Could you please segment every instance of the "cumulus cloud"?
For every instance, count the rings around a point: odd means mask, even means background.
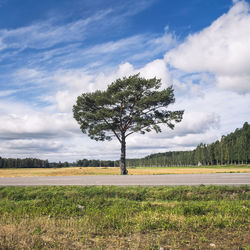
[[[6,152],[12,157],[18,154],[23,157],[32,156],[53,160],[64,160],[72,161],[83,158],[118,159],[120,154],[120,146],[116,139],[110,142],[96,142],[89,139],[86,135],[82,134],[79,127],[74,120],[72,116],[72,104],[74,101],[71,94],[77,95],[81,94],[80,90],[88,89],[91,84],[97,88],[103,84],[107,84],[118,77],[122,77],[125,74],[138,73],[130,63],[122,64],[111,74],[101,74],[97,76],[85,74],[72,74],[72,81],[69,72],[64,79],[62,72],[59,85],[66,90],[57,90],[57,97],[62,96],[58,99],[54,99],[55,103],[54,110],[35,110],[22,104],[5,105],[9,102],[1,102],[0,107],[7,107],[0,111],[0,117],[1,121],[0,128],[0,133],[2,140],[0,144],[1,152]],[[134,134],[128,137],[127,143],[128,149],[128,157],[141,157],[152,153],[179,150],[189,150],[194,148],[201,142],[210,143],[220,138],[221,134],[226,134],[232,131],[237,127],[242,125],[249,113],[246,108],[249,103],[249,94],[240,97],[235,93],[216,89],[213,85],[210,86],[202,85],[200,87],[205,94],[202,98],[194,91],[188,91],[177,98],[176,103],[172,106],[173,110],[185,109],[184,118],[180,124],[177,124],[175,130],[165,129],[160,134],[150,133],[144,135]],[[152,62],[153,67],[159,62]],[[18,146],[20,141],[24,148]],[[44,147],[44,150],[39,150],[39,147]],[[50,152],[50,144],[53,145]],[[149,67],[150,64],[144,67]]]
[[[147,79],[155,77],[160,78],[164,87],[171,85],[171,79],[170,74],[168,70],[164,61],[160,59],[158,59],[149,63],[139,70],[139,71],[143,77],[147,78]]]
[[[132,157],[136,157],[136,155],[147,155],[153,153],[180,150],[190,150],[195,148],[200,143],[211,143],[221,138],[221,136],[233,132],[237,127],[241,127],[245,121],[248,121],[250,113],[247,107],[249,107],[250,93],[241,96],[236,93],[216,88],[211,82],[208,86],[204,83],[199,86],[204,93],[202,97],[193,91],[183,91],[181,88],[181,95],[178,94],[175,104],[171,108],[174,110],[184,109],[185,110],[182,122],[175,125],[175,130],[171,130],[162,125],[162,133],[157,134],[153,132],[145,135],[133,134],[133,136],[129,137],[127,142],[128,148],[128,154]]]
[[[218,138],[210,132],[212,131],[208,131],[203,133],[197,134],[188,134],[181,136],[175,136],[172,138],[168,138],[161,134],[158,135],[158,141],[156,138],[152,139],[151,137],[135,135],[132,137],[128,138],[127,143],[127,153],[129,158],[133,158],[140,157],[155,153],[171,151],[178,151],[193,150],[200,142],[210,143],[216,140]]]
[[[245,93],[250,92],[250,74],[248,75],[217,75],[216,78],[216,82],[218,86],[219,87],[225,89],[233,90],[233,91],[241,93]]]
[[[218,138],[215,132],[220,126],[220,117],[218,114],[210,112],[210,113],[199,111],[190,112],[184,113],[184,117],[182,122],[176,125],[174,130],[169,129],[164,125],[162,125],[162,133],[156,133],[152,132],[148,134],[144,135],[135,134],[127,139],[128,150],[130,157],[135,157],[136,154],[140,155],[141,154],[145,155],[153,153],[170,151],[183,150],[190,150],[195,148],[200,142],[206,143],[210,143],[218,139]]]
[[[2,152],[8,151],[14,155],[19,149],[24,155],[33,155],[35,150],[39,151],[39,147],[44,147],[44,150],[40,150],[42,158],[48,157],[51,159],[58,157],[52,153],[58,150],[57,154],[63,155],[67,161],[66,155],[71,159],[86,157],[89,158],[114,158],[114,154],[116,154],[115,158],[119,157],[119,146],[116,140],[111,142],[105,143],[105,155],[102,154],[103,143],[98,143],[90,140],[87,136],[82,134],[79,127],[73,118],[72,111],[72,107],[76,100],[76,97],[83,92],[89,92],[98,89],[105,89],[107,85],[119,78],[140,72],[143,77],[149,78],[154,77],[161,78],[166,86],[170,77],[167,68],[163,60],[156,60],[147,64],[141,68],[136,69],[133,65],[127,62],[119,65],[116,69],[109,73],[102,72],[96,75],[84,71],[84,69],[58,70],[49,76],[44,72],[34,69],[23,68],[16,73],[16,77],[25,82],[38,82],[42,85],[46,78],[53,82],[55,87],[54,91],[54,95],[41,97],[50,101],[51,105],[47,107],[34,109],[23,103],[16,103],[10,100],[1,101],[0,116],[1,121],[0,128],[0,137],[4,143],[7,142],[6,147]],[[50,142],[54,145],[62,145],[67,141],[66,145],[62,146],[53,146],[49,156]],[[5,92],[1,94],[7,95],[12,93],[11,92]],[[56,140],[59,144],[53,144]],[[30,153],[27,152],[30,145]],[[0,143],[0,148],[4,146]],[[48,144],[43,142],[47,140]],[[64,149],[64,152],[59,151]]]
[[[79,126],[73,118],[72,107],[79,95],[84,92],[91,92],[99,89],[104,90],[107,86],[118,78],[135,74],[140,72],[142,77],[150,78],[154,77],[161,78],[164,88],[173,83],[175,89],[176,103],[170,106],[171,110],[185,110],[183,121],[173,130],[163,128],[163,132],[158,134],[153,132],[144,135],[136,134],[129,136],[127,141],[128,151],[128,157],[140,157],[153,153],[180,150],[189,150],[194,148],[201,142],[210,143],[220,138],[221,134],[226,134],[241,126],[249,117],[249,85],[250,81],[249,58],[249,5],[243,1],[236,1],[230,11],[219,18],[207,28],[198,33],[189,36],[183,43],[178,46],[175,37],[169,33],[166,28],[164,35],[143,34],[112,41],[86,48],[79,43],[75,43],[80,35],[84,35],[85,29],[94,20],[73,22],[67,26],[53,25],[46,29],[46,21],[39,26],[35,24],[14,30],[0,30],[0,50],[4,51],[7,46],[18,49],[31,48],[48,48],[58,43],[70,42],[66,45],[61,47],[54,47],[31,55],[29,62],[11,74],[3,72],[0,79],[8,79],[8,86],[0,91],[0,151],[4,157],[35,157],[53,160],[70,161],[83,158],[110,159],[118,159],[120,154],[120,145],[116,139],[110,142],[96,142],[81,133]],[[26,93],[18,99],[19,90],[25,92],[29,86],[34,88],[34,98],[28,103],[23,101],[22,97],[31,97]],[[64,30],[69,30],[72,37],[64,39]],[[42,33],[37,44],[36,36],[38,32]],[[6,58],[5,52],[0,55],[0,60]],[[30,31],[31,39],[25,39]],[[40,105],[39,101],[44,101],[47,105]],[[73,45],[68,39],[74,39]],[[47,64],[44,68],[41,62]],[[240,96],[236,93],[246,93]],[[147,63],[141,60],[146,58]],[[17,91],[13,86],[19,87]],[[74,36],[77,31],[81,32]]]
[[[50,114],[35,112],[27,114],[10,114],[0,115],[1,120],[0,127],[0,139],[11,140],[33,138],[46,138],[67,137],[72,136],[72,133],[77,133],[77,128],[76,124],[73,120],[69,115],[64,113]]]
[[[171,85],[170,74],[166,65],[163,60],[157,59],[145,65],[144,67],[136,69],[133,65],[127,62],[119,65],[113,72],[109,73],[100,72],[99,74],[95,75],[86,72],[82,69],[72,70],[60,70],[55,73],[53,77],[54,81],[62,87],[57,91],[55,100],[58,108],[60,112],[72,112],[72,107],[76,100],[77,96],[84,92],[90,92],[94,91],[98,89],[103,90],[107,88],[107,86],[117,79],[121,78],[135,74],[140,73],[142,77],[149,78],[157,77],[161,79],[164,87]],[[62,88],[66,88],[63,91]]]
[[[165,58],[166,62],[172,66],[188,73],[199,72],[209,72],[214,74],[216,78],[216,82],[218,87],[235,91],[239,93],[245,93],[250,91],[250,83],[249,79],[250,75],[250,28],[250,21],[249,4],[244,1],[237,1],[233,7],[229,11],[229,12],[221,16],[208,27],[200,32],[189,36],[185,41],[176,48],[166,53]]]
[[[26,139],[22,139],[20,140],[14,140],[7,142],[6,143],[6,147],[12,151],[16,152],[15,153],[19,152],[31,154],[32,153],[38,154],[38,152],[56,152],[60,150],[64,146],[59,142],[57,141],[49,142],[45,140],[29,139],[31,140]]]
[[[166,137],[171,138],[171,137],[180,136],[178,137],[185,136],[191,134],[195,135],[196,134],[202,134],[206,132],[210,129],[218,128],[220,123],[220,117],[218,114],[210,112],[209,113],[205,112],[191,111],[187,111],[184,115],[183,121],[181,123],[177,124],[175,130],[171,131],[168,133],[166,133]]]

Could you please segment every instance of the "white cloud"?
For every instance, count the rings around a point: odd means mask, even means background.
[[[85,19],[81,19],[77,21],[70,23],[62,25],[56,25],[49,21],[40,22],[27,26],[14,29],[4,29],[0,30],[0,49],[12,48],[17,49],[24,49],[28,48],[39,49],[44,49],[49,48],[57,44],[68,42],[77,41],[82,41],[86,38],[84,37],[87,28],[91,23],[99,21],[109,14],[112,10],[106,10],[97,13]]]
[[[195,148],[200,143],[211,143],[221,138],[221,136],[232,132],[237,128],[241,127],[245,121],[249,122],[250,112],[248,108],[250,104],[250,94],[248,94],[241,96],[236,93],[223,90],[217,88],[211,84],[208,85],[203,83],[200,87],[205,94],[201,97],[193,92],[189,92],[183,93],[177,97],[176,102],[171,109],[176,110],[184,109],[185,110],[182,122],[177,124],[174,131],[162,126],[162,133],[157,134],[153,132],[143,135],[134,134],[127,139],[129,157],[136,157],[136,155],[147,155],[153,153],[180,150],[190,150]]]
[[[28,68],[21,68],[14,74],[15,78],[20,82],[26,81],[41,82],[41,81],[45,76],[46,75],[42,72],[36,69]]]
[[[54,101],[58,108],[49,111],[45,108],[41,110],[34,109],[23,104],[13,103],[6,101],[0,103],[0,107],[6,107],[0,111],[0,133],[1,139],[0,148],[5,156],[14,157],[17,155],[20,157],[39,157],[44,159],[72,161],[83,158],[118,159],[120,155],[120,146],[116,139],[110,142],[96,142],[88,138],[87,135],[82,134],[79,127],[74,120],[72,116],[72,105],[74,102],[73,94],[76,96],[81,94],[81,90],[87,90],[92,91],[89,86],[93,86],[95,90],[101,86],[105,88],[113,79],[138,72],[131,64],[126,63],[120,65],[112,74],[100,74],[96,76],[88,74],[82,72],[66,71],[64,77],[63,70],[60,73],[61,78],[56,78],[61,89],[66,90],[58,90]],[[242,96],[237,95],[236,93],[220,90],[212,85],[207,86],[204,82],[200,87],[204,94],[202,98],[194,91],[187,91],[177,98],[176,102],[171,108],[175,110],[181,109],[185,109],[184,118],[180,124],[176,124],[176,130],[164,129],[161,134],[149,133],[145,135],[134,134],[128,137],[127,143],[128,149],[128,157],[139,157],[153,153],[171,150],[188,150],[192,149],[201,142],[210,143],[219,138],[222,134],[226,134],[233,131],[236,127],[240,127],[250,114],[247,108],[249,105],[249,94]],[[156,65],[161,62],[157,61],[146,65],[141,70],[146,69],[154,71]]]
[[[164,61],[159,59],[157,60],[155,60],[145,65],[143,68],[139,69],[139,71],[143,77],[147,78],[152,78],[156,77],[161,79],[163,87],[165,87],[171,85],[171,79],[170,74],[168,70]]]
[[[211,129],[217,129],[219,128],[220,120],[220,116],[217,114],[213,112],[190,111],[186,111],[184,114],[183,120],[181,123],[177,124],[175,130],[171,131],[170,136],[170,137],[177,136],[185,136],[189,134],[193,134],[193,135],[197,134],[201,134],[206,132]]]
[[[246,121],[250,122],[249,103],[250,97],[248,92],[250,79],[249,60],[249,6],[244,2],[238,1],[229,12],[216,20],[211,26],[196,34],[189,36],[185,42],[178,46],[174,36],[167,31],[161,36],[142,34],[97,45],[87,48],[75,43],[33,54],[28,64],[11,74],[5,73],[9,76],[1,79],[8,79],[8,87],[0,92],[0,139],[0,148],[1,156],[16,157],[35,157],[52,160],[71,161],[84,158],[118,159],[120,155],[120,146],[116,139],[110,142],[96,142],[81,133],[79,126],[73,118],[72,107],[79,95],[84,92],[90,92],[99,89],[104,90],[107,86],[118,78],[135,74],[140,72],[142,77],[150,78],[155,77],[162,79],[163,87],[173,84],[175,89],[176,103],[168,108],[175,110],[185,110],[183,122],[176,125],[175,130],[165,129],[160,134],[150,133],[144,135],[134,134],[128,137],[128,157],[139,157],[153,153],[171,150],[192,150],[199,142],[209,143],[241,126]],[[82,20],[63,26],[58,26],[45,22],[13,30],[0,30],[0,50],[6,46],[24,48],[45,48],[70,40],[75,41],[85,34],[85,27],[94,20]],[[13,88],[12,80],[24,93],[29,86],[34,87],[35,97],[33,103],[26,104],[21,98],[14,99],[13,94],[19,95]],[[161,55],[173,47],[177,47],[166,53],[165,60],[177,69],[169,68]],[[36,101],[44,101],[48,102],[47,106],[37,105]],[[135,60],[147,59],[147,61],[136,66]],[[99,67],[97,71],[90,71],[91,65]],[[236,93],[224,89],[229,89],[246,95],[240,96]],[[25,39],[30,31],[30,40]],[[41,61],[48,66],[40,66]],[[57,65],[52,70],[49,65]],[[212,83],[216,80],[217,86]]]
[[[218,140],[221,135],[225,135],[233,131],[237,128],[241,127],[245,121],[249,121],[250,113],[248,108],[250,104],[250,93],[243,95],[238,95],[237,93],[220,89],[219,89],[211,83],[212,84],[201,86],[205,95],[202,98],[198,96],[194,95],[193,96],[188,93],[177,98],[175,106],[176,109],[180,109],[185,108],[186,114],[190,114],[189,117],[195,122],[199,121],[199,116],[195,115],[190,115],[194,112],[201,113],[208,119],[210,114],[214,114],[210,118],[214,127],[211,127],[214,129],[213,134],[218,136]],[[185,123],[185,113],[183,123]],[[204,123],[203,125],[205,128],[206,126]],[[180,125],[182,126],[182,122]],[[216,127],[215,125],[219,125]]]
[[[219,88],[226,89],[232,90],[236,92],[243,93],[243,94],[249,92],[250,90],[250,74],[248,75],[230,75],[220,75],[216,76],[216,82]]]
[[[200,142],[206,143],[210,143],[218,139],[216,131],[220,126],[220,115],[216,113],[208,112],[204,112],[194,109],[192,112],[188,111],[184,113],[183,122],[176,124],[175,128],[176,129],[172,130],[164,125],[162,125],[162,133],[156,133],[152,132],[145,135],[134,134],[127,139],[128,150],[133,152],[127,153],[135,156],[133,150],[136,150],[138,155],[143,154],[145,155],[158,152],[162,152],[180,150],[190,150],[195,148]],[[176,105],[174,110],[178,110],[178,105]],[[185,108],[185,105],[182,105],[182,108]]]
[[[6,97],[11,95],[17,92],[17,90],[7,90],[5,91],[0,91],[0,97]]]
[[[106,74],[102,72],[96,75],[93,75],[84,71],[80,69],[74,70],[60,70],[56,72],[53,78],[56,83],[61,85],[59,91],[57,91],[55,101],[56,99],[56,104],[60,112],[72,112],[72,107],[76,100],[77,96],[84,92],[90,92],[94,91],[98,89],[104,90],[110,84],[117,79],[125,76],[129,76],[140,72],[142,77],[149,78],[156,77],[162,79],[163,87],[169,86],[170,82],[170,75],[166,66],[163,60],[158,59],[147,64],[143,67],[138,69],[134,69],[133,65],[127,62],[119,65],[117,69],[110,73],[106,73]],[[64,90],[60,89],[64,88]]]
[[[91,60],[95,59],[104,64],[106,62],[110,60],[112,61],[116,57],[120,58],[122,62],[122,58],[126,58],[126,61],[135,62],[139,62],[146,58],[153,58],[167,51],[172,48],[177,44],[175,36],[167,30],[163,34],[156,36],[151,34],[147,34],[136,35],[129,37],[117,40],[95,45],[78,51],[78,55],[80,53],[82,57],[87,58]]]
[[[229,89],[241,93],[245,93],[250,91],[250,83],[249,79],[250,75],[250,22],[249,5],[244,1],[239,1],[231,8],[229,12],[220,17],[207,28],[198,33],[191,35],[181,44],[177,48],[166,53],[165,58],[166,62],[175,67],[189,73],[200,72],[210,72],[215,74],[218,87],[225,89]]]
[[[138,36],[134,36],[127,38],[121,39],[117,41],[111,41],[103,44],[99,44],[92,47],[87,50],[86,51],[84,54],[87,55],[104,54],[113,53],[118,51],[119,53],[122,49],[126,49],[131,46],[138,46],[138,44],[144,40],[144,37],[140,35],[136,35]]]
[[[0,111],[0,117],[1,121],[0,128],[0,136],[3,142],[8,142],[6,148],[3,152],[7,151],[13,156],[19,151],[19,155],[24,157],[29,155],[33,157],[34,151],[40,147],[45,147],[41,152],[41,157],[46,158],[55,159],[59,155],[67,160],[66,155],[71,159],[86,157],[89,158],[119,158],[119,146],[117,141],[109,142],[105,142],[105,154],[101,153],[103,148],[104,143],[91,141],[87,136],[82,134],[79,127],[73,118],[72,111],[72,107],[76,100],[76,97],[83,92],[93,91],[97,89],[105,89],[107,85],[119,78],[141,72],[142,77],[153,77],[162,78],[165,82],[169,77],[167,68],[163,60],[155,60],[139,69],[135,69],[131,63],[124,63],[120,65],[112,73],[100,73],[97,75],[90,74],[81,69],[71,70],[59,70],[49,76],[44,72],[34,69],[23,68],[16,73],[15,77],[26,82],[37,82],[44,84],[45,79],[49,79],[54,85],[54,96],[44,96],[39,98],[49,100],[51,104],[49,107],[39,108],[33,109],[33,107],[20,103],[16,103],[9,99],[1,102],[0,106],[5,108]],[[50,143],[56,142],[65,146],[51,147],[53,152],[49,155]],[[58,151],[58,155],[54,154],[53,148]],[[49,143],[44,143],[45,138]],[[69,152],[71,152],[72,156],[68,156]],[[1,148],[4,144],[0,143]],[[77,141],[77,145],[73,142]],[[30,153],[28,150],[30,145]],[[61,151],[63,147],[65,151]],[[36,144],[38,146],[31,146]]]
[[[15,140],[7,141],[6,144],[6,148],[7,148],[14,153],[17,154],[21,152],[21,153],[36,154],[39,158],[39,153],[37,152],[56,152],[62,148],[64,146],[59,142],[57,141],[49,142],[45,140],[29,139],[18,139],[20,140]]]
[[[78,128],[75,121],[72,119],[72,115],[64,114],[60,113],[54,114],[39,113],[38,111],[34,112],[30,111],[29,113],[22,113],[20,110],[19,113],[5,114],[0,114],[1,121],[0,126],[0,138],[2,139],[9,140],[31,138],[43,138],[68,137],[72,135],[72,133],[78,133]]]

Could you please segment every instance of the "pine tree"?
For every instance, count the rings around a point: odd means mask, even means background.
[[[98,90],[91,93],[84,93],[78,97],[76,104],[73,108],[74,117],[78,122],[83,133],[87,133],[90,138],[98,141],[111,140],[114,135],[121,144],[121,174],[127,174],[126,163],[126,138],[130,135],[136,132],[143,134],[152,130],[157,132],[161,132],[160,124],[164,124],[173,130],[175,123],[182,121],[183,111],[167,111],[168,105],[175,102],[174,93],[172,86],[162,90],[159,90],[161,86],[161,80],[155,78],[149,79],[141,78],[138,74],[129,77],[117,80],[108,86],[107,90],[103,91]]]

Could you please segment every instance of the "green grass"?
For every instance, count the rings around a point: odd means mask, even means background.
[[[118,187],[112,186],[94,187],[78,187],[74,186],[60,187],[0,187],[0,249],[23,248],[27,249],[54,248],[115,249],[158,249],[162,247],[178,249],[189,248],[209,248],[209,244],[214,244],[219,248],[230,248],[235,249],[241,247],[246,249],[250,244],[249,230],[250,226],[249,217],[250,199],[250,191],[249,186],[235,187],[224,186],[174,187]]]

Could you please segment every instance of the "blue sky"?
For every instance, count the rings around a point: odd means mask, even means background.
[[[117,78],[140,72],[142,76],[149,78],[155,76],[162,79],[163,87],[173,84],[175,89],[176,103],[172,109],[186,109],[183,122],[177,125],[175,131],[164,129],[162,134],[151,133],[144,136],[136,135],[128,139],[128,157],[139,157],[156,152],[175,150],[192,150],[199,142],[210,143],[244,124],[245,120],[250,122],[249,102],[250,82],[250,5],[250,1],[212,0],[208,1],[198,0],[178,0],[174,1],[154,0],[123,1],[47,0],[42,1],[0,0],[0,155],[4,157],[35,157],[52,160],[73,160],[85,158],[118,159],[120,146],[116,141],[108,142],[96,142],[83,135],[72,117],[72,107],[77,96],[83,92],[103,89]]]

